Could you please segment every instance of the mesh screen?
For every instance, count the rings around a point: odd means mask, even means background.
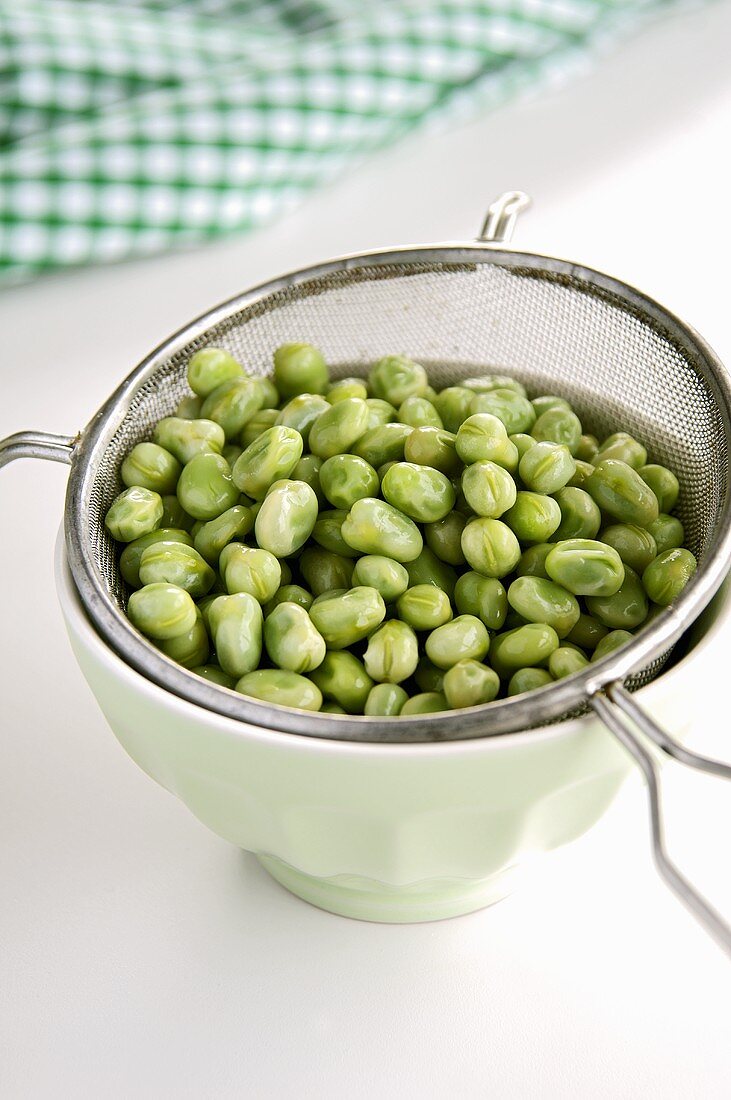
[[[554,392],[571,400],[587,430],[601,437],[621,427],[645,443],[651,460],[667,464],[678,473],[682,488],[677,512],[685,526],[687,543],[701,560],[714,535],[728,486],[729,443],[714,387],[698,364],[661,323],[611,291],[589,284],[584,276],[498,262],[442,262],[434,260],[347,266],[285,287],[252,304],[236,307],[165,361],[132,396],[101,457],[95,456],[95,471],[88,497],[88,537],[101,584],[121,609],[127,596],[117,570],[116,552],[103,526],[104,513],[121,487],[117,468],[133,444],[149,436],[156,421],[172,412],[187,389],[185,370],[191,352],[207,344],[219,344],[230,350],[254,375],[270,371],[272,350],[284,341],[305,340],[321,348],[335,375],[363,373],[380,356],[401,351],[424,364],[436,389],[457,382],[462,376],[496,370],[522,379],[531,396]],[[668,655],[634,678],[635,685],[654,676]]]

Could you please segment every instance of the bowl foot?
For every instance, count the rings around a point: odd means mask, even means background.
[[[290,892],[315,906],[335,914],[361,920],[386,923],[414,923],[440,920],[469,913],[494,904],[512,892],[519,868],[509,868],[487,879],[481,880],[453,879],[435,879],[398,886],[362,877],[343,874],[327,878],[320,878],[308,875],[272,856],[257,853],[257,859],[269,874]]]

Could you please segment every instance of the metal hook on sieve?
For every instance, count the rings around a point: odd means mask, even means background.
[[[23,458],[35,458],[71,464],[74,446],[78,437],[71,437],[35,431],[23,431],[0,440],[0,467],[16,459]]]
[[[686,749],[677,742],[644,711],[620,682],[615,682],[590,697],[591,705],[601,720],[630,754],[641,769],[647,782],[653,855],[657,869],[664,881],[721,947],[731,956],[731,926],[699,891],[679,870],[670,857],[666,848],[659,766],[656,759],[634,730],[633,724],[654,744],[673,759],[689,767],[727,779],[731,779],[731,765],[709,758]]]
[[[513,235],[518,215],[531,205],[531,199],[527,194],[521,191],[509,191],[499,196],[489,207],[477,240],[488,243],[509,243]]]

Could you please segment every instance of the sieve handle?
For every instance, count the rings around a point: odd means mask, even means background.
[[[73,452],[78,437],[72,437],[32,431],[23,431],[0,440],[0,467],[16,459],[27,457],[43,459],[70,464],[72,460]]]
[[[621,683],[615,682],[590,697],[591,705],[601,720],[630,754],[641,769],[647,782],[653,854],[658,871],[665,882],[722,948],[731,956],[731,926],[679,870],[670,857],[666,848],[659,769],[658,762],[635,730],[635,726],[654,744],[673,759],[689,767],[731,780],[731,765],[698,754],[684,748],[656,723],[641,707]]]

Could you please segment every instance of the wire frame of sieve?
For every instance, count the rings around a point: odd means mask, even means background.
[[[731,561],[729,471],[731,390],[722,365],[695,332],[648,297],[617,280],[569,262],[482,244],[399,249],[348,257],[288,275],[232,299],[186,326],[149,356],[116,391],[79,438],[68,488],[65,527],[70,566],[83,603],[100,636],[132,667],[167,690],[207,709],[256,725],[304,736],[374,742],[442,741],[501,735],[565,719],[586,709],[588,698],[610,682],[624,679],[632,688],[650,681],[667,661],[673,644],[713,596]],[[239,357],[253,375],[268,372],[274,346],[291,339],[307,339],[321,347],[336,375],[363,373],[378,356],[402,350],[425,364],[437,388],[494,369],[517,376],[535,393],[556,391],[571,400],[588,429],[602,436],[619,425],[644,439],[653,458],[676,469],[683,487],[678,508],[689,546],[699,557],[699,569],[675,606],[660,613],[625,647],[578,674],[529,694],[462,711],[394,719],[318,714],[262,703],[208,683],[169,660],[134,630],[124,614],[127,593],[118,571],[118,552],[103,525],[104,513],[121,487],[118,470],[122,456],[174,408],[187,389],[185,366],[190,355],[205,344],[220,344]]]

